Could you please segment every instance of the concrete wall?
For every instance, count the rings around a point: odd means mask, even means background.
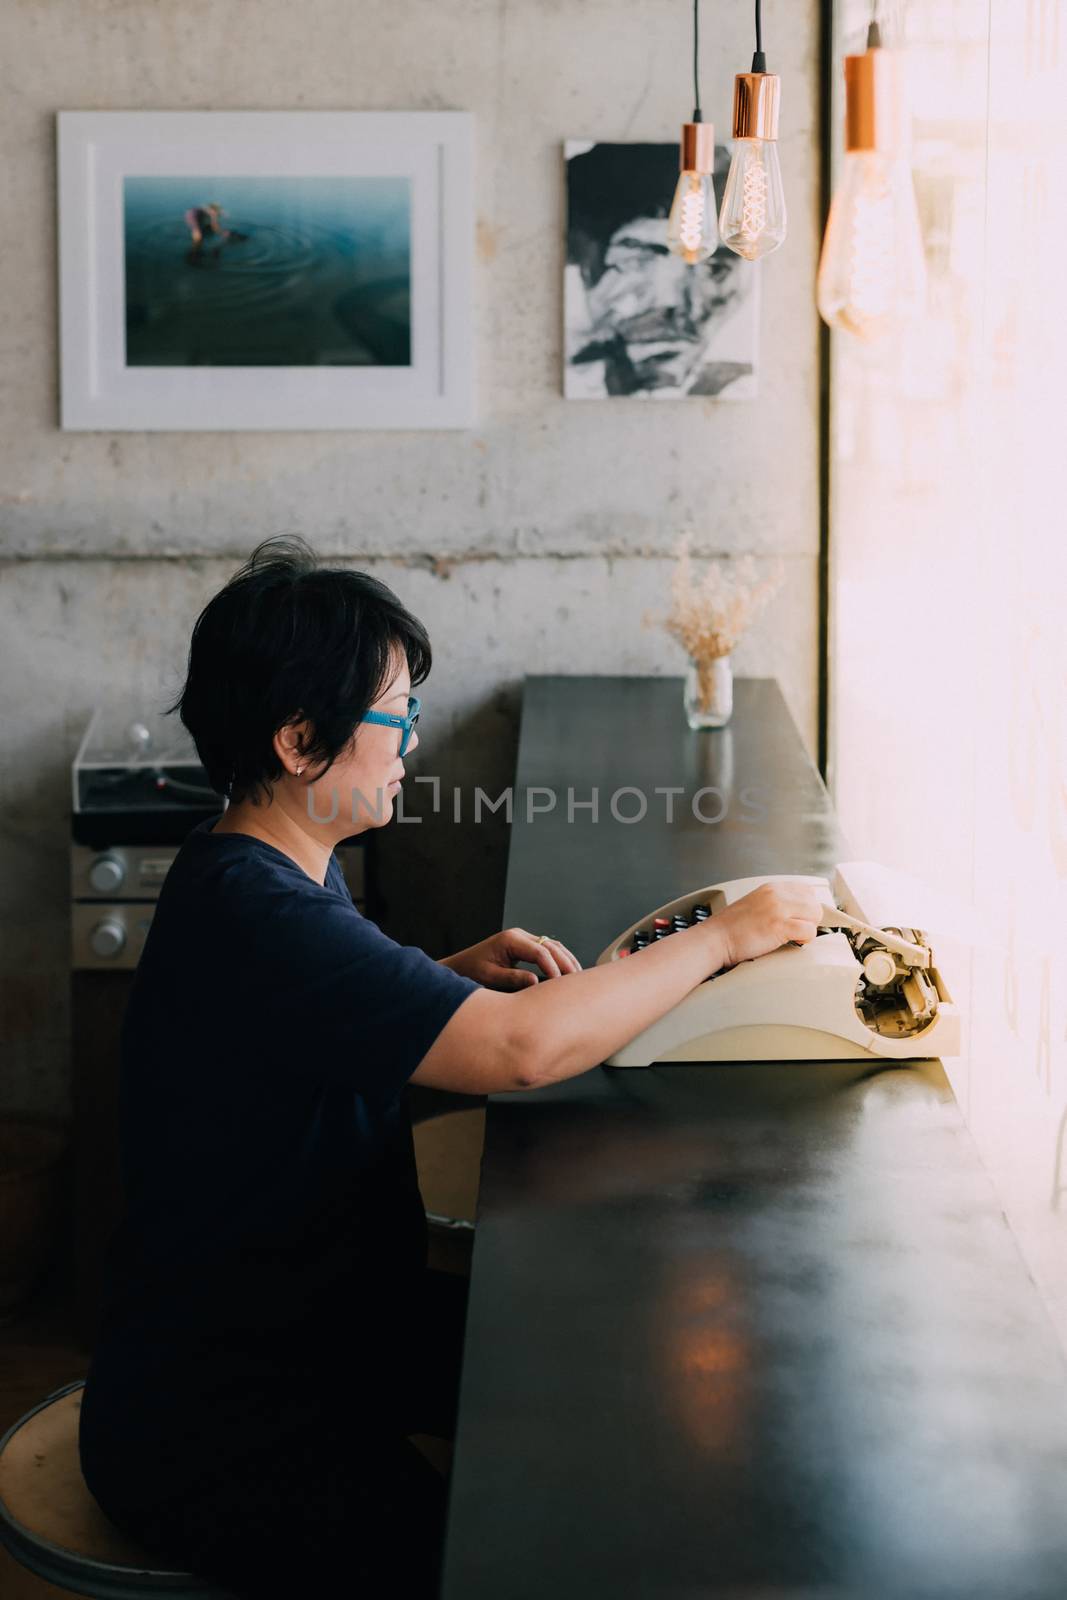
[[[0,299],[0,703],[4,744],[0,789],[0,1026],[4,1043],[0,1103],[58,1110],[68,1102],[67,875],[69,763],[93,703],[119,691],[156,705],[178,685],[190,627],[201,604],[264,535],[299,529],[326,553],[369,568],[387,580],[430,626],[439,661],[428,687],[419,771],[495,792],[511,779],[523,672],[681,673],[681,653],[640,618],[665,592],[676,532],[691,524],[703,552],[781,554],[788,584],[738,654],[738,671],[777,675],[810,748],[815,747],[818,518],[814,269],[817,249],[816,0],[765,7],[771,64],[783,74],[782,162],[792,218],[788,245],[763,267],[761,399],[751,404],[705,401],[564,403],[559,389],[564,198],[561,142],[567,137],[671,140],[690,111],[689,8],[677,0],[448,0],[408,7],[391,0],[81,0],[7,0],[0,134],[6,227]],[[480,422],[467,433],[65,436],[56,427],[54,111],[118,109],[467,109],[476,114],[479,228],[476,308]],[[503,897],[503,825],[438,822],[381,836],[390,929],[440,954],[492,930]],[[703,54],[704,102],[722,128],[729,116],[732,73],[749,65],[749,6],[715,7]]]

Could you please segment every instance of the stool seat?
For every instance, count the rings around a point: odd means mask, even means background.
[[[433,1113],[414,1123],[413,1138],[419,1183],[428,1223],[428,1264],[435,1269],[470,1276],[485,1117],[483,1108]]]
[[[100,1600],[151,1600],[166,1594],[173,1600],[233,1600],[227,1593],[187,1573],[158,1567],[151,1556],[113,1527],[88,1489],[81,1472],[78,1447],[79,1418],[84,1382],[75,1382],[55,1392],[15,1423],[0,1440],[0,1540],[20,1564],[58,1587]]]
[[[416,1123],[412,1129],[419,1183],[427,1216],[432,1220],[474,1227],[475,1222],[485,1122],[485,1110],[479,1108],[450,1111]]]

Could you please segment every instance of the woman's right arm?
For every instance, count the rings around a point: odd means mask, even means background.
[[[653,944],[624,960],[553,978],[511,994],[480,989],[459,1006],[413,1074],[412,1082],[474,1095],[537,1088],[578,1074],[594,1067],[683,999],[691,990],[720,969],[773,950],[790,939],[805,944],[815,937],[822,904],[811,889],[769,882],[707,920]]]

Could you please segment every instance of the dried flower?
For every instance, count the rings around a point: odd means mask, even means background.
[[[670,608],[664,617],[649,612],[644,619],[646,625],[659,624],[681,644],[698,667],[730,653],[755,616],[780,589],[784,581],[784,563],[779,559],[767,575],[761,579],[754,558],[748,555],[728,561],[712,561],[701,579],[695,579],[690,554],[690,534],[684,533],[678,543],[676,565],[672,576]]]

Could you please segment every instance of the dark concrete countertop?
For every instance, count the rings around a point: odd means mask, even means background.
[[[693,1065],[594,1071],[544,1092],[493,1098],[489,1108],[443,1590],[445,1600],[615,1597],[682,1600],[864,1600],[927,1596],[934,1600],[1062,1600],[1067,1587],[1067,1375],[1060,1349],[939,1064],[815,1063]],[[773,680],[740,680],[730,728],[694,736],[683,724],[677,680],[552,678],[527,681],[505,920],[560,935],[587,963],[634,916],[697,884],[760,872],[823,872],[847,854],[826,795]],[[604,821],[607,798],[621,786],[720,787],[729,804],[722,824]],[[525,820],[525,789],[602,790],[602,821],[558,811]],[[746,786],[769,790],[762,820],[742,822],[738,797]]]

